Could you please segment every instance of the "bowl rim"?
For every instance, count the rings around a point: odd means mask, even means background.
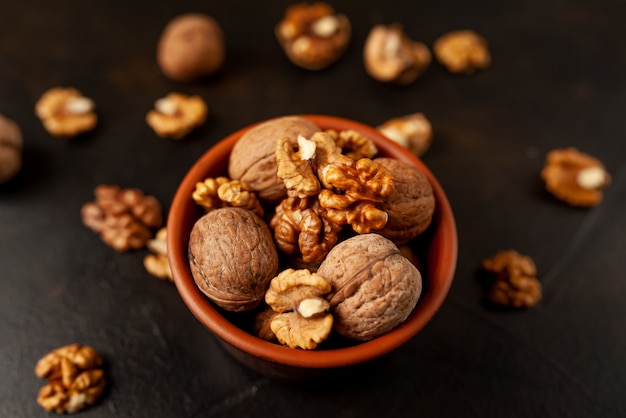
[[[407,150],[384,136],[374,128],[360,122],[340,117],[317,114],[293,114],[314,123],[323,129],[347,130],[352,129],[376,140],[376,145],[383,156],[405,160],[417,166],[426,176],[431,184],[436,201],[434,216],[439,224],[434,233],[429,251],[438,251],[434,256],[448,262],[431,264],[428,273],[429,286],[421,295],[416,307],[402,325],[375,339],[336,349],[301,350],[290,348],[266,341],[249,333],[230,322],[195,285],[187,259],[189,231],[184,231],[184,215],[194,210],[191,196],[197,182],[207,177],[207,172],[212,169],[209,164],[216,160],[225,167],[232,147],[243,134],[258,125],[274,118],[251,124],[228,135],[206,151],[192,166],[179,185],[172,201],[167,221],[167,238],[168,256],[175,284],[182,299],[194,316],[217,337],[232,346],[254,357],[282,365],[309,368],[332,368],[354,365],[379,357],[392,351],[411,339],[429,322],[446,298],[453,280],[456,267],[458,251],[458,240],[455,221],[450,204],[439,182],[421,160]],[[438,245],[432,245],[436,240]]]

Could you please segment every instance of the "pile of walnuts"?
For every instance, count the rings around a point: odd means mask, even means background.
[[[294,348],[312,349],[328,338],[333,329],[346,338],[366,340],[378,337],[401,324],[415,307],[421,294],[422,278],[420,272],[398,249],[425,232],[431,222],[435,206],[432,188],[422,171],[411,164],[387,158],[376,158],[377,148],[369,138],[356,131],[323,130],[305,118],[288,115],[261,123],[245,133],[234,146],[229,159],[228,176],[207,179],[198,183],[192,197],[207,213],[197,220],[190,234],[189,257],[192,274],[199,289],[218,306],[229,311],[242,312],[257,311],[255,331],[262,338]]]

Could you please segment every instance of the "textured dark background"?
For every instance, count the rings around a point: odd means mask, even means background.
[[[333,5],[351,19],[354,34],[349,50],[334,66],[319,72],[305,72],[287,61],[274,38],[273,29],[289,1],[107,1],[0,1],[0,112],[20,124],[25,138],[24,167],[18,177],[0,189],[0,417],[48,417],[35,401],[41,382],[32,371],[37,360],[53,348],[73,342],[94,345],[106,358],[110,387],[98,403],[79,415],[87,417],[199,417],[244,416],[309,417],[410,416],[437,417],[626,417],[626,140],[626,47],[626,4],[622,1],[567,2],[563,1],[341,1]],[[337,380],[296,383],[276,381],[246,369],[232,361],[209,332],[194,319],[171,284],[148,276],[142,265],[143,251],[118,255],[81,224],[79,210],[99,182],[139,188],[158,197],[166,209],[184,173],[203,152],[223,136],[250,123],[289,113],[327,113],[375,125],[390,117],[422,110],[435,126],[435,141],[423,159],[444,186],[456,215],[460,249],[454,284],[441,310],[417,337],[374,365]],[[360,57],[366,34],[374,23],[402,22],[411,37],[430,44],[447,30],[474,28],[488,39],[494,59],[491,68],[471,76],[451,75],[435,62],[415,84],[401,88],[383,85],[367,76]],[[220,74],[197,84],[181,84],[166,80],[155,65],[155,45],[168,19],[188,10],[213,14],[225,32],[228,55]],[[538,174],[549,149],[573,145],[605,162],[614,179],[601,205],[592,209],[573,209],[545,193]],[[510,247],[535,258],[545,295],[539,306],[523,313],[489,309],[477,273],[481,259]],[[95,132],[69,142],[48,136],[33,112],[35,102],[45,90],[56,85],[74,86],[95,100],[100,121]],[[183,142],[157,138],[143,120],[153,101],[171,90],[202,95],[211,109],[207,123]]]

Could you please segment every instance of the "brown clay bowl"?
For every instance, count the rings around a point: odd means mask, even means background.
[[[438,181],[424,164],[410,152],[386,138],[374,128],[351,120],[321,115],[301,115],[324,129],[346,130],[353,129],[372,139],[378,148],[380,155],[410,162],[423,171],[432,185],[436,201],[436,207],[432,224],[426,233],[428,242],[423,246],[423,290],[417,306],[403,325],[373,340],[324,348],[323,344],[315,350],[293,349],[263,340],[252,334],[235,319],[232,313],[228,313],[213,305],[195,285],[187,258],[190,232],[195,222],[204,212],[193,201],[191,196],[196,183],[208,177],[227,175],[227,165],[230,151],[241,136],[255,125],[246,127],[226,137],[210,149],[193,165],[180,184],[172,202],[167,224],[169,260],[176,286],[184,302],[196,318],[215,335],[225,348],[237,359],[253,369],[270,375],[290,378],[305,376],[312,371],[320,371],[358,365],[380,357],[403,345],[421,331],[443,303],[453,280],[457,257],[457,234],[453,213],[447,198]]]

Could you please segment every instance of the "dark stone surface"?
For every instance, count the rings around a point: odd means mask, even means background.
[[[626,48],[625,4],[619,1],[431,2],[345,1],[334,5],[351,18],[354,34],[349,51],[332,67],[314,74],[289,64],[274,38],[273,29],[289,2],[106,1],[0,1],[0,112],[20,124],[25,139],[24,166],[18,177],[0,189],[0,417],[49,417],[34,401],[43,382],[32,373],[36,360],[52,349],[75,341],[95,346],[106,358],[110,387],[99,403],[80,414],[86,417],[236,417],[243,416],[310,417],[409,416],[434,417],[626,417],[626,283],[624,279],[626,242],[626,124]],[[223,136],[253,122],[292,113],[326,113],[376,125],[390,117],[417,111],[425,112],[435,128],[435,142],[423,159],[444,186],[456,215],[459,237],[459,258],[455,280],[446,303],[422,333],[391,355],[337,378],[297,384],[273,380],[238,365],[187,310],[172,284],[150,277],[142,265],[143,252],[116,254],[80,223],[79,209],[100,182],[140,188],[168,205],[184,173],[203,152]],[[366,76],[361,60],[362,43],[373,23],[402,22],[410,36],[430,44],[448,29],[471,28],[488,38],[493,56],[493,66],[472,76],[451,75],[435,62],[415,84],[401,88],[383,85]],[[221,24],[227,40],[227,61],[220,74],[201,82],[183,85],[163,78],[155,64],[156,41],[167,20],[187,10],[211,13]],[[600,207],[585,210],[571,208],[547,195],[538,176],[546,153],[553,148],[573,145],[603,161],[615,179]],[[541,304],[526,313],[489,309],[476,271],[483,258],[510,247],[534,257],[545,292]],[[96,131],[70,141],[49,137],[32,110],[37,99],[48,88],[58,85],[74,86],[96,101],[100,121]],[[153,101],[171,90],[202,95],[212,112],[206,124],[183,142],[157,138],[143,120]]]

